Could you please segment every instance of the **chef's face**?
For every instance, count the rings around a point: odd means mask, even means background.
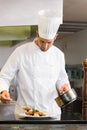
[[[42,51],[47,51],[53,44],[56,38],[56,36],[52,39],[47,40],[47,39],[42,38],[38,36],[38,43],[37,44]]]

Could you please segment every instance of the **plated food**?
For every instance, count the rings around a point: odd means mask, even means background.
[[[38,117],[42,117],[47,116],[47,114],[38,110],[34,109],[33,109],[29,106],[23,106],[23,108],[25,111],[25,115],[29,116]]]
[[[23,109],[27,111],[31,110],[31,107],[29,106],[23,106]]]

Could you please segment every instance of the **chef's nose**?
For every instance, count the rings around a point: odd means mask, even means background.
[[[44,48],[48,48],[48,43],[45,43],[43,44]]]

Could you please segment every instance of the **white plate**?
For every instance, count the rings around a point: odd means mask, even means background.
[[[37,119],[44,118],[51,118],[51,116],[46,115],[48,116],[38,116],[40,117],[35,116],[27,115],[25,113],[21,113],[19,114],[20,118],[33,118]]]

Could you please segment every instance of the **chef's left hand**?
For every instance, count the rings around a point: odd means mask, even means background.
[[[69,90],[69,88],[68,84],[64,84],[64,85],[60,87],[59,91],[60,95],[61,95]]]

